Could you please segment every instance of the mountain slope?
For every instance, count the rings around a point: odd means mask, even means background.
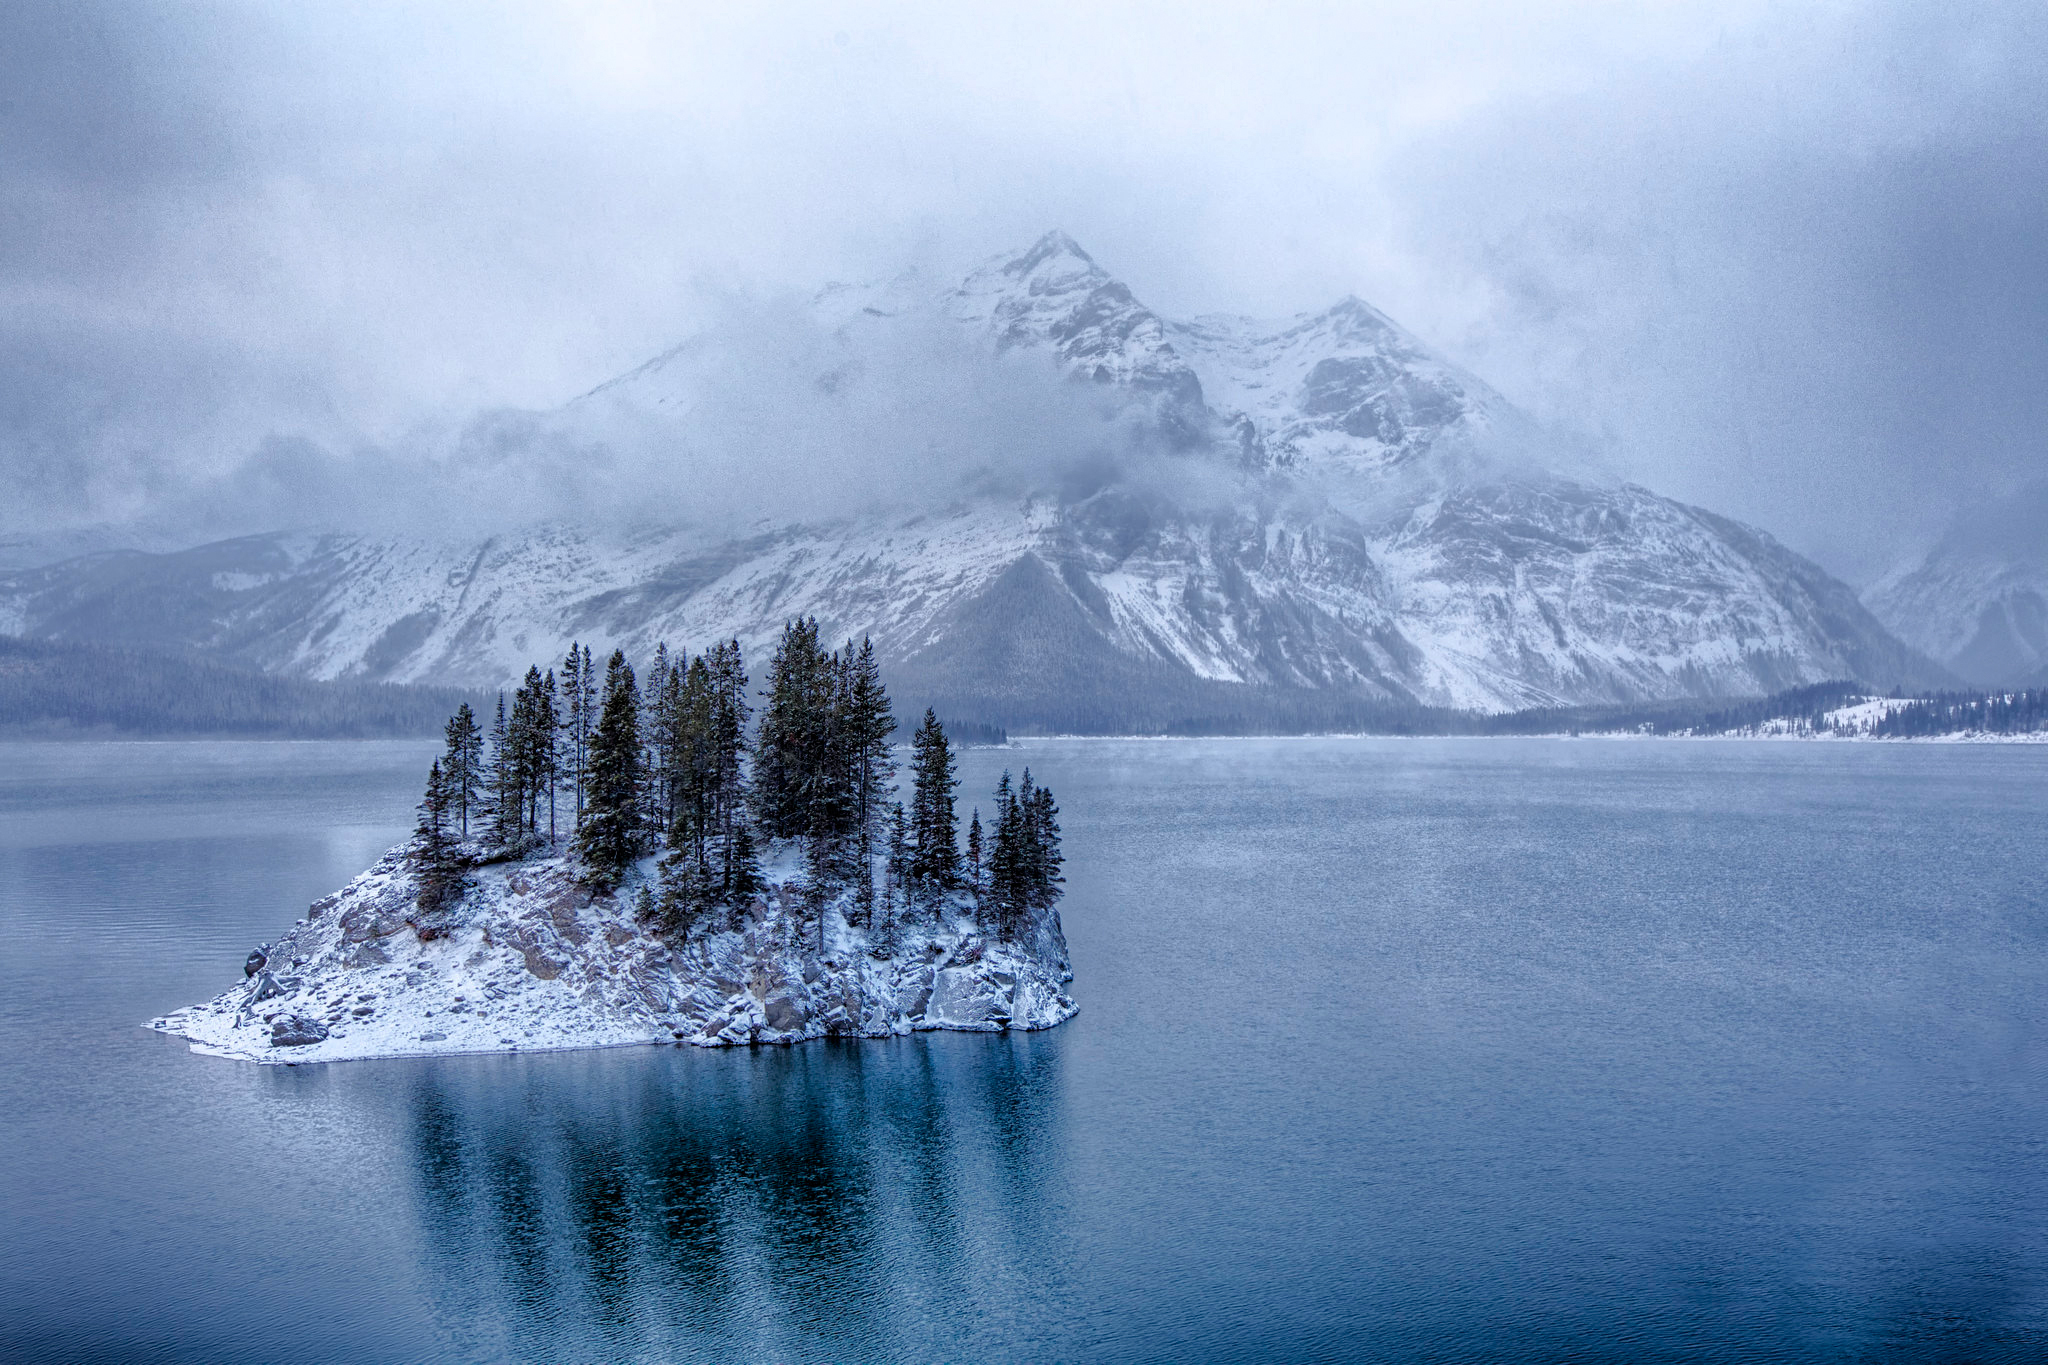
[[[1988,685],[2035,684],[2048,675],[2048,483],[2036,483],[1991,506],[1973,509],[1958,517],[1932,549],[1898,567],[1866,592],[1868,606],[1898,635],[1971,682]]]
[[[1321,699],[1502,709],[1708,695],[1750,695],[1852,674],[1876,684],[1938,682],[1939,670],[1892,639],[1846,588],[1760,532],[1630,486],[1601,487],[1533,471],[1542,435],[1507,402],[1357,299],[1287,322],[1161,319],[1066,237],[1055,233],[941,291],[911,281],[820,296],[819,393],[899,356],[880,339],[909,318],[992,357],[1041,357],[1117,412],[1121,444],[1075,475],[934,489],[925,506],[812,524],[765,524],[738,540],[682,529],[534,528],[485,540],[331,534],[258,536],[166,556],[97,556],[0,576],[0,628],[66,638],[119,638],[210,650],[293,675],[501,684],[574,638],[646,653],[658,639],[693,647],[736,636],[757,659],[791,614],[815,613],[831,637],[873,633],[897,688],[997,721],[1081,729],[1167,723],[1176,714],[1331,714]],[[605,403],[691,414],[714,377],[710,342],[677,348],[599,391]]]

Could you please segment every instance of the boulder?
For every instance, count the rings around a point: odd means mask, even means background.
[[[321,1021],[301,1015],[289,1015],[277,1019],[272,1025],[270,1042],[273,1047],[305,1046],[323,1041],[328,1037],[328,1028]]]
[[[974,968],[949,968],[938,971],[923,1017],[927,1026],[974,1029],[979,1028],[997,1029],[1007,1024],[1010,1016],[1010,982],[998,983]]]

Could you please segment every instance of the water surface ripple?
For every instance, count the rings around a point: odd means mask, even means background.
[[[1066,920],[1083,1014],[1057,1031],[719,1052],[667,1048],[266,1069],[197,1057],[133,1025],[235,980],[242,956],[403,833],[430,747],[416,744],[6,744],[0,755],[0,1354],[9,1359],[401,1362],[743,1359],[2048,1360],[2048,747],[1336,739],[1049,742],[967,755],[964,793],[1027,761],[1062,799],[1070,859]]]

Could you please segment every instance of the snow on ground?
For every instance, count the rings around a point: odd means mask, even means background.
[[[640,922],[631,907],[653,864],[643,863],[615,896],[595,896],[575,880],[566,857],[545,857],[478,868],[459,904],[422,916],[402,847],[309,910],[306,918],[250,958],[246,978],[213,1000],[152,1020],[148,1027],[187,1038],[198,1053],[270,1063],[688,1042],[705,1046],[795,1042],[835,1034],[881,1037],[923,1029],[990,1030],[1049,1028],[1078,1010],[1062,987],[1073,978],[1057,911],[1011,943],[982,932],[961,899],[874,935],[846,923],[841,903],[827,907],[824,944],[814,919],[800,930],[794,882],[775,882],[735,923],[706,926],[669,943]]]

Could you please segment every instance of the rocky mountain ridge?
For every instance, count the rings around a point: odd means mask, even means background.
[[[1898,636],[1970,682],[1992,686],[2048,683],[2048,482],[2025,486],[1994,505],[1965,510],[1927,552],[1909,558],[1866,590],[1865,602]]]
[[[0,630],[209,650],[290,674],[500,685],[571,637],[639,652],[736,636],[757,656],[792,614],[816,613],[830,639],[872,633],[899,696],[1006,724],[1068,729],[1168,728],[1197,713],[1254,716],[1329,698],[1494,710],[1696,695],[1743,696],[1838,676],[1909,685],[1941,681],[1940,670],[1891,637],[1846,588],[1763,533],[1630,485],[1606,486],[1541,472],[1542,434],[1498,395],[1357,299],[1284,322],[1163,319],[1061,233],[936,292],[903,280],[877,290],[829,290],[815,305],[837,348],[820,386],[871,357],[873,330],[907,314],[944,319],[970,347],[1040,357],[1117,409],[1138,455],[1088,482],[995,491],[937,488],[923,506],[711,539],[691,528],[532,527],[489,538],[307,533],[251,537],[164,556],[100,555],[0,576]],[[604,402],[686,413],[705,379],[687,345],[604,387]]]

